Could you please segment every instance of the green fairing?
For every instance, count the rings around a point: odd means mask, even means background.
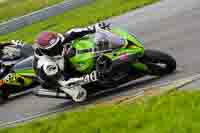
[[[9,88],[9,93],[12,94],[20,92],[26,90],[24,89],[29,89],[29,88],[33,83],[33,77],[28,77],[24,75],[22,75],[18,73],[10,73],[11,76],[10,76],[9,80],[4,80],[4,81]],[[4,95],[4,94],[0,89],[0,96]],[[24,82],[19,82],[22,81]]]
[[[142,57],[144,53],[144,48],[142,44],[137,39],[137,38],[132,35],[129,34],[129,33],[118,28],[114,28],[110,31],[118,35],[126,40],[126,43],[123,47],[118,50],[106,54],[104,55],[108,57],[113,60],[114,60],[118,59],[120,55],[124,54],[124,53],[132,55],[133,54],[138,56],[136,57]],[[71,62],[75,68],[77,70],[83,73],[89,73],[93,70],[95,63],[95,58],[94,60],[95,54],[96,53],[88,52],[90,53],[78,54],[70,59]],[[92,48],[95,48],[96,46],[94,39],[94,35],[88,35],[83,38],[75,40],[72,45],[76,50],[80,50]],[[127,40],[128,40],[136,44],[128,48],[126,47],[128,43],[128,42]],[[139,65],[140,67],[140,69],[146,69],[146,67],[141,65],[136,64],[135,67],[133,64],[132,66],[136,68],[138,68]]]
[[[26,76],[36,76],[36,75],[33,69],[19,69],[21,70],[16,70],[16,73],[23,76],[23,75]]]
[[[85,73],[89,73],[93,70],[95,63],[95,58],[94,60],[95,54],[95,53],[90,52],[86,53],[88,52],[81,54],[77,54],[77,55],[71,58],[70,57],[70,61],[75,69],[80,72]],[[85,38],[78,39],[74,41],[73,40],[72,46],[77,50],[82,50],[91,48],[95,48],[94,36],[93,35],[89,35],[87,36],[83,37]]]
[[[32,78],[27,76],[16,73],[13,73],[13,80],[9,80],[11,81],[7,83],[12,84],[14,84],[14,82],[12,82],[20,78],[23,79],[24,79],[24,81],[23,85],[26,86],[32,81],[32,79]],[[29,80],[30,78],[31,80]],[[17,82],[16,81],[16,83],[17,83]]]
[[[125,39],[126,40],[126,44],[124,45],[125,46],[116,51],[114,51],[111,53],[107,53],[106,56],[113,60],[113,61],[119,58],[119,56],[126,53],[126,54],[131,55],[132,55],[132,54],[137,56],[138,57],[142,57],[144,53],[144,48],[141,42],[139,41],[138,40],[135,36],[129,34],[129,33],[118,28],[113,28],[111,31],[116,34]],[[149,68],[144,64],[140,63],[135,63],[130,65],[133,67],[134,67],[135,70],[141,71],[145,71]],[[134,43],[136,45],[133,45],[128,48],[127,49],[127,44],[128,44],[127,40],[128,40]]]
[[[33,83],[33,79],[32,78],[36,76],[33,69],[19,69],[21,70],[16,70],[15,73],[10,73],[10,75],[12,75],[6,83],[7,84],[11,86],[12,86],[12,91],[18,91],[15,89],[23,89],[24,87],[28,87]],[[19,82],[19,79],[22,79],[23,81],[23,83]]]

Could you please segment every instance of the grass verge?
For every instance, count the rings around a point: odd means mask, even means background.
[[[30,13],[37,10],[50,6],[63,1],[64,0],[0,0],[0,23],[4,21],[8,20],[15,17],[22,16],[28,13]]]
[[[36,35],[40,32],[44,30],[51,30],[61,32],[67,31],[65,30],[75,27],[88,25],[107,18],[113,16],[121,14],[132,9],[138,8],[148,4],[150,4],[159,0],[125,0],[127,1],[121,0],[94,0],[91,4],[80,7],[64,13],[57,16],[50,17],[50,18],[44,21],[39,22],[32,25],[19,30],[0,37],[0,41],[4,41],[14,39],[22,39],[31,43]]]
[[[118,132],[121,133],[130,133],[134,132],[145,133],[160,133],[158,132],[167,133],[187,133],[198,133],[200,129],[199,122],[200,124],[200,114],[199,116],[200,108],[200,94],[199,90],[194,92],[174,92],[170,93],[157,97],[145,98],[142,100],[135,103],[130,104],[110,105],[99,105],[95,107],[91,107],[78,111],[62,113],[54,118],[49,118],[45,120],[36,121],[25,125],[14,128],[0,130],[1,133],[23,133],[27,132],[32,133],[55,133],[63,133],[67,132],[74,133],[105,133],[103,132],[110,133]]]

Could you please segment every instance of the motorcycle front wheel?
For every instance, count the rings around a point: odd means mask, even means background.
[[[144,55],[141,60],[144,64],[146,64],[148,68],[148,74],[157,76],[161,76],[169,74],[175,71],[176,69],[176,61],[173,57],[166,53],[156,50],[145,50]]]

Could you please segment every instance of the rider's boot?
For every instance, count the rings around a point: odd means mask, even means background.
[[[86,100],[87,96],[87,91],[83,88],[80,86],[76,86],[74,87],[69,89],[68,87],[61,87],[60,89],[62,90],[67,94],[76,102],[84,102],[82,101]]]
[[[80,80],[80,83],[82,79],[76,78],[74,78],[68,81],[62,81],[58,82],[63,86],[61,87],[60,88],[60,89],[70,96],[75,102],[83,102],[87,97],[87,91],[80,85],[76,85],[77,81],[78,83]],[[75,84],[74,84],[72,83],[76,83]]]

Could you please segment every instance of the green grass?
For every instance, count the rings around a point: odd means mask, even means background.
[[[2,22],[10,19],[16,17],[24,15],[40,9],[46,7],[50,6],[59,2],[64,1],[62,0],[0,0],[0,22]]]
[[[194,92],[176,92],[165,94],[159,97],[145,98],[137,103],[105,106],[99,105],[95,107],[91,107],[72,112],[67,112],[60,114],[55,117],[33,122],[25,125],[14,128],[0,130],[1,133],[60,133],[134,133],[132,132],[139,133],[199,133],[200,129],[200,91]]]
[[[40,32],[44,30],[51,30],[61,32],[63,32],[71,28],[79,26],[83,26],[91,24],[107,18],[111,16],[113,16],[121,14],[132,9],[138,8],[148,4],[150,4],[159,0],[107,0],[94,0],[91,4],[83,6],[59,15],[57,16],[51,17],[48,19],[44,21],[42,21],[26,27],[17,31],[0,37],[0,41],[5,41],[13,39],[22,39],[29,42],[33,42],[34,39],[36,35]]]

